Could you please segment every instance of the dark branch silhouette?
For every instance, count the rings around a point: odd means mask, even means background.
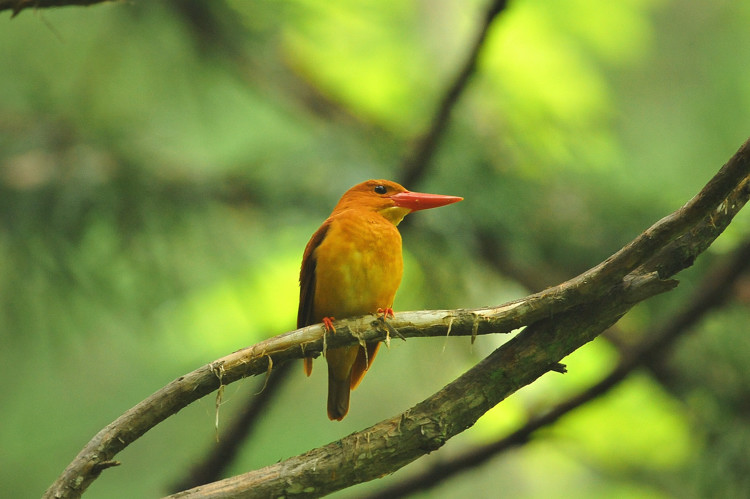
[[[419,179],[423,178],[426,170],[439,144],[441,138],[447,126],[452,111],[466,87],[476,68],[477,61],[490,27],[497,16],[506,8],[507,0],[492,0],[475,39],[463,64],[452,83],[448,87],[426,132],[417,139],[414,147],[411,152],[404,160],[401,166],[401,183],[409,187],[417,184]]]
[[[68,6],[86,6],[113,0],[0,0],[0,11],[8,10],[12,10],[12,17],[14,17],[25,9],[33,9]]]
[[[338,122],[381,136],[386,135],[386,131],[371,123],[367,123],[340,103],[326,94],[288,65],[284,58],[268,58],[265,53],[257,54],[246,46],[247,41],[257,37],[237,15],[234,9],[222,0],[207,2],[199,0],[171,0],[166,3],[184,23],[193,39],[193,44],[197,52],[213,63],[221,63],[226,71],[253,88],[261,91],[276,99],[280,106],[287,107],[292,104],[308,114],[325,120],[327,124]]]

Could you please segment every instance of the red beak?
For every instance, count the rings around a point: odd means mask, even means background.
[[[455,196],[431,194],[405,191],[391,196],[391,198],[397,207],[406,208],[415,211],[443,206],[463,200],[463,198]]]

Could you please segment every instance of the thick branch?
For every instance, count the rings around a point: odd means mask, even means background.
[[[98,433],[84,448],[45,494],[45,497],[79,497],[104,468],[114,465],[113,457],[128,445],[165,419],[200,398],[219,388],[220,384],[228,384],[248,376],[264,374],[268,371],[270,358],[274,368],[289,360],[322,353],[324,347],[335,347],[365,341],[383,341],[389,339],[389,331],[376,316],[366,316],[336,322],[337,334],[326,335],[321,325],[310,326],[277,336],[219,359],[175,380],[128,411]],[[523,301],[503,306],[476,310],[432,311],[399,313],[387,323],[405,337],[450,335],[491,334],[493,324],[505,323],[518,324],[517,319],[507,319]],[[506,325],[505,330],[509,331],[514,328]]]
[[[190,468],[179,481],[175,482],[170,488],[171,491],[180,491],[218,480],[229,467],[238,453],[240,448],[238,444],[244,442],[255,430],[258,422],[269,408],[274,396],[291,376],[294,367],[294,363],[287,363],[274,370],[274,374],[266,380],[260,380],[259,391],[255,396],[248,398],[238,416],[222,433],[222,438],[214,445],[210,449],[197,465]]]
[[[723,261],[705,277],[692,298],[685,303],[681,310],[663,325],[643,334],[644,341],[628,351],[615,368],[606,376],[586,390],[533,417],[519,429],[496,441],[476,448],[438,464],[426,471],[369,495],[366,499],[391,499],[405,496],[432,488],[462,472],[482,464],[502,452],[526,443],[538,429],[554,424],[558,419],[586,403],[610,391],[638,367],[661,361],[666,350],[689,331],[696,323],[710,311],[720,306],[730,298],[732,286],[750,267],[750,239],[736,249],[730,257]]]
[[[425,454],[440,448],[447,440],[471,426],[484,413],[513,392],[537,379],[565,356],[592,339],[614,322],[638,300],[672,288],[676,283],[661,281],[653,275],[616,288],[608,298],[580,306],[575,309],[527,328],[457,379],[432,396],[403,413],[325,446],[261,469],[170,496],[174,498],[260,498],[296,495],[300,497],[316,497],[393,472]]]

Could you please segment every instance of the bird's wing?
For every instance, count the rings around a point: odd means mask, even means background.
[[[321,320],[314,316],[314,305],[316,281],[316,270],[317,260],[315,255],[315,251],[324,239],[331,224],[326,222],[317,230],[308,243],[304,252],[300,275],[300,296],[297,323],[298,328],[319,322]]]
[[[324,239],[331,224],[327,220],[313,235],[306,247],[304,252],[300,274],[300,296],[297,321],[297,327],[299,328],[319,322],[319,318],[315,317],[314,312],[315,291],[316,283],[316,268],[317,260],[315,256],[315,251]],[[309,376],[312,370],[312,358],[304,358],[304,364],[305,372]]]

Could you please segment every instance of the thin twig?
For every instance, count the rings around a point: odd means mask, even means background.
[[[403,184],[407,186],[416,185],[423,176],[438,146],[440,139],[446,128],[452,111],[466,87],[476,68],[478,58],[487,36],[490,27],[494,20],[505,8],[508,0],[493,0],[485,14],[480,28],[465,60],[455,78],[446,91],[435,113],[428,130],[416,140],[416,144],[410,155],[405,158],[401,166],[401,179]]]
[[[13,12],[11,17],[14,17],[24,10],[30,8],[34,9],[45,8],[69,6],[87,6],[113,0],[0,0],[0,11],[12,10]]]

